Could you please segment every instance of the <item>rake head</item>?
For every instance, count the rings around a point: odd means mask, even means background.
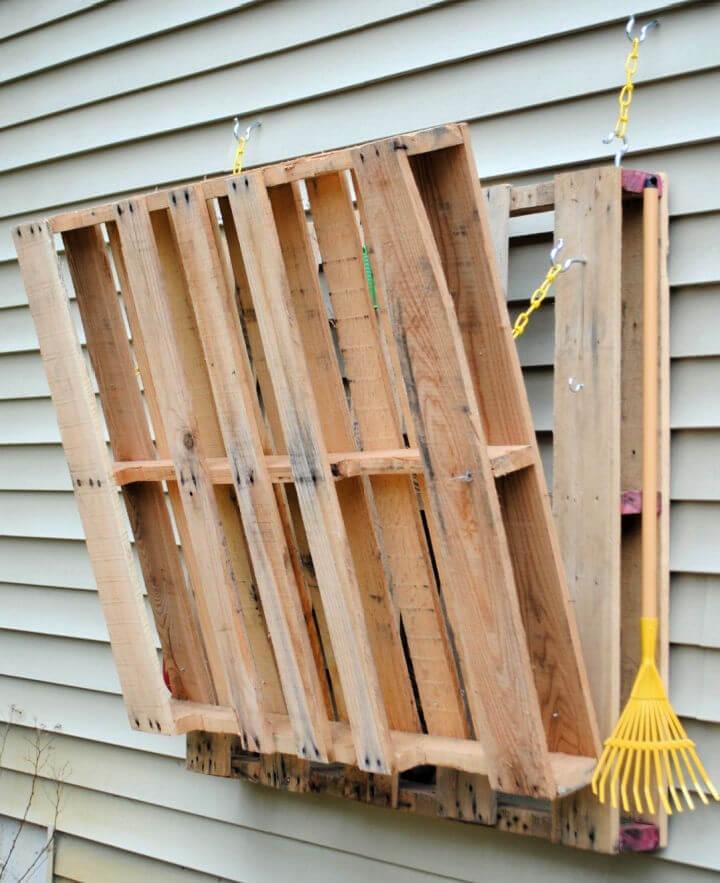
[[[603,804],[609,791],[610,804],[617,809],[619,792],[623,811],[656,813],[655,794],[669,815],[673,812],[668,793],[676,810],[682,813],[683,805],[678,794],[679,788],[689,809],[695,808],[686,780],[686,773],[701,801],[707,805],[708,799],[698,777],[716,801],[720,798],[697,755],[694,743],[688,736],[669,702],[663,682],[654,662],[653,655],[644,655],[629,699],[613,733],[606,741],[592,780],[592,791]]]

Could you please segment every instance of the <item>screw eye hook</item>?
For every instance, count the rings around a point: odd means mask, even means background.
[[[555,244],[550,253],[550,262],[553,267],[558,263],[557,258],[559,253],[564,247],[564,241],[561,237]],[[566,260],[562,264],[559,272],[564,273],[575,263],[586,264],[587,262],[585,258],[574,257]]]
[[[584,387],[584,383],[575,379],[574,377],[569,377],[568,381],[568,385],[571,392],[576,393],[580,392]]]
[[[613,129],[605,138],[602,139],[604,144],[609,144],[616,140],[619,142],[615,155],[614,163],[616,167],[620,167],[625,154],[626,154],[629,149],[629,144],[625,136],[618,136]]]
[[[241,124],[239,118],[235,117],[234,119],[233,134],[236,140],[239,141],[243,138],[246,142],[253,131],[261,126],[261,122],[255,121],[246,127],[245,131],[241,135],[240,128]]]
[[[639,42],[642,43],[646,38],[649,31],[654,28],[659,27],[660,23],[656,18],[647,23],[640,29]],[[628,40],[632,42],[634,40],[633,33],[636,20],[634,15],[631,15],[628,21],[625,29]]]

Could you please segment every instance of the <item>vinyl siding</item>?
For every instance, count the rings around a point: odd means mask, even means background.
[[[0,717],[14,720],[1,762],[0,831],[9,831],[22,812],[30,781],[22,738],[36,721],[59,727],[54,752],[70,769],[55,856],[56,879],[78,881],[323,881],[376,879],[384,883],[505,879],[510,848],[514,880],[703,880],[720,869],[720,806],[671,819],[670,846],[660,858],[595,857],[479,828],[407,817],[336,801],[288,795],[183,771],[184,740],[134,733],[127,723],[32,324],[9,234],[17,221],[223,171],[229,164],[232,115],[264,122],[248,148],[248,162],[259,163],[452,120],[469,120],[482,183],[539,181],[561,167],[603,163],[608,155],[600,140],[612,124],[627,45],[622,30],[628,6],[616,0],[534,3],[529,0],[366,0],[361,4],[323,0],[222,0],[161,2],[157,0],[44,0],[30,4],[7,0],[0,7],[0,629]],[[642,47],[626,165],[665,170],[670,175],[672,400],[671,551],[671,695],[716,782],[720,777],[720,217],[719,3],[661,3],[635,8],[642,20],[657,11],[663,24]],[[550,297],[518,345],[547,471],[552,471],[553,302]],[[546,268],[553,216],[544,214],[513,220],[508,298],[515,315]],[[29,851],[48,823],[48,808],[38,801],[27,836]]]

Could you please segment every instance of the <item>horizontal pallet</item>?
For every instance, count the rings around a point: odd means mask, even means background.
[[[392,806],[495,824],[502,815],[502,796],[551,802],[587,784],[598,748],[597,729],[538,450],[466,127],[449,125],[139,196],[16,228],[15,239],[131,725],[154,733],[187,733],[190,768],[269,781],[281,764],[295,768],[299,790],[387,792]],[[77,342],[55,253],[55,233],[62,234],[94,376],[90,377]],[[119,500],[127,510],[162,649],[164,687]],[[110,442],[109,460],[92,389],[95,381]],[[364,254],[372,264],[373,295],[366,274]]]

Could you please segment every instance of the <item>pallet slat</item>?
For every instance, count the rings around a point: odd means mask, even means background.
[[[236,577],[229,557],[216,501],[206,467],[201,432],[193,408],[185,368],[175,340],[166,287],[166,280],[154,236],[150,215],[144,202],[128,200],[117,206],[116,221],[139,328],[134,331],[141,335],[153,369],[154,386],[167,437],[194,554],[203,575],[202,583],[195,588],[212,672],[219,700],[235,709],[240,729],[247,741],[259,749],[268,738],[258,695],[259,683],[243,619],[231,599],[235,591]]]
[[[323,442],[317,407],[313,398],[297,323],[283,321],[293,311],[288,280],[270,200],[261,173],[250,173],[228,184],[228,195],[255,306],[256,315],[285,437],[295,485],[311,550],[353,734],[358,767],[387,774],[392,771],[386,711],[382,703],[378,678],[370,652],[359,587],[330,465]]]
[[[484,431],[490,444],[529,444],[535,461],[529,469],[509,476],[499,489],[508,542],[548,749],[593,756],[600,744],[576,627],[570,611],[570,600],[531,415],[515,343],[510,337],[508,312],[493,253],[491,236],[485,215],[476,209],[483,199],[467,134],[465,146],[414,157],[411,162],[429,215],[458,318]]]
[[[223,277],[206,204],[196,188],[186,188],[171,195],[169,213],[197,321],[231,471],[232,479],[257,584],[271,637],[286,702],[297,742],[296,751],[300,756],[327,760],[329,735],[320,684],[300,605],[293,568],[262,447],[260,432],[253,418],[255,408],[253,383],[236,311]]]
[[[65,251],[86,336],[86,341],[101,396],[113,452],[117,458],[141,458],[154,456],[154,447],[136,374],[121,308],[101,231],[97,228],[85,228],[64,234]],[[200,633],[192,593],[187,583],[176,548],[171,519],[160,487],[137,486],[124,496],[162,646],[170,650],[164,654],[165,668],[175,698],[212,702],[215,696]]]
[[[390,450],[362,451],[352,451],[327,454],[335,480],[363,475],[421,474],[423,469],[419,450],[412,448],[399,448]],[[138,482],[175,481],[175,474],[172,459],[152,459],[146,460],[115,461],[113,469],[116,484],[123,486]],[[529,446],[521,445],[488,446],[488,454],[493,475],[497,478],[528,467],[532,461]],[[289,458],[284,455],[265,455],[264,460],[271,481],[275,483],[293,483],[293,475]],[[212,482],[216,484],[232,484],[233,478],[230,462],[228,458],[208,458],[206,462]]]
[[[112,481],[109,457],[92,387],[70,312],[68,297],[63,285],[52,236],[46,224],[28,224],[15,228],[13,235],[58,419],[58,423],[90,555],[92,559],[98,592],[111,639],[114,658],[132,727],[157,732],[173,733],[174,726],[169,693],[165,689],[120,503]]]
[[[396,343],[400,351],[401,368],[424,465],[430,506],[442,540],[435,552],[445,589],[446,607],[460,654],[472,723],[491,759],[493,786],[512,793],[550,795],[555,792],[522,626],[510,560],[503,548],[504,530],[498,502],[487,492],[492,480],[484,437],[459,328],[430,225],[406,155],[385,142],[372,150],[354,152],[354,170],[369,226],[374,230],[373,247]],[[513,704],[501,703],[497,682],[513,685]],[[430,366],[443,365],[441,376]]]

